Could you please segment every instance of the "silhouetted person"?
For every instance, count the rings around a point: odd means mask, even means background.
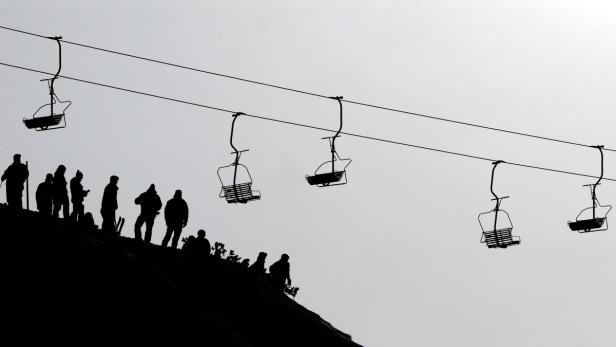
[[[195,239],[194,246],[194,251],[199,253],[200,254],[208,256],[210,255],[211,247],[210,243],[207,239],[206,236],[206,232],[202,229],[198,231],[197,238]]]
[[[53,217],[59,217],[59,212],[61,208],[63,212],[63,218],[69,218],[69,203],[67,187],[67,182],[64,176],[66,169],[64,165],[59,165],[54,174],[53,181]]]
[[[271,265],[269,269],[271,281],[276,288],[282,291],[284,290],[286,284],[291,285],[290,272],[289,256],[287,254],[283,254],[279,260]]]
[[[155,189],[155,185],[151,184],[148,190],[138,196],[135,200],[135,204],[140,205],[141,207],[141,212],[136,221],[134,229],[135,233],[135,239],[141,242],[141,228],[144,223],[146,224],[145,243],[150,243],[154,221],[162,206],[161,200]]]
[[[191,235],[187,238],[185,238],[182,240],[184,243],[183,247],[182,245],[182,250],[185,251],[195,252],[195,242],[196,238],[192,235]]]
[[[100,210],[103,220],[101,228],[103,232],[115,233],[115,223],[116,219],[115,217],[115,213],[118,207],[117,199],[117,195],[118,187],[117,185],[119,178],[114,175],[110,177],[110,181],[104,190],[102,201],[102,205]]]
[[[260,252],[256,260],[249,268],[250,271],[259,277],[262,278],[264,277],[266,272],[265,265],[265,260],[268,254],[264,252]]]
[[[99,228],[98,227],[95,223],[94,220],[92,213],[88,212],[84,214],[83,218],[79,219],[78,223],[80,230],[88,232],[95,231]]]
[[[72,222],[76,222],[83,218],[84,214],[84,207],[83,202],[90,190],[84,190],[81,182],[83,178],[81,171],[77,170],[75,177],[71,179],[70,183],[71,197],[71,201],[73,205],[73,211],[71,214],[71,218]]]
[[[21,210],[22,208],[22,196],[25,182],[29,175],[28,169],[25,164],[21,163],[21,155],[16,153],[13,157],[13,163],[7,167],[0,179],[2,181],[6,181],[6,200],[9,207]]]
[[[166,247],[172,235],[173,235],[172,248],[177,248],[177,244],[181,234],[182,228],[186,226],[188,218],[188,207],[186,203],[182,198],[182,194],[181,190],[176,190],[174,197],[167,202],[164,213],[167,226],[167,230],[161,246]]]
[[[44,216],[50,217],[52,216],[53,200],[53,175],[49,172],[46,176],[45,181],[39,184],[37,188],[35,196],[37,204],[37,208],[40,214]]]

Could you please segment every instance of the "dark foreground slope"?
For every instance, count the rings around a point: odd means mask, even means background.
[[[0,311],[2,321],[0,330],[2,341],[12,341],[11,345],[131,345],[136,346],[169,344],[173,346],[358,346],[350,338],[313,313],[284,295],[273,290],[268,283],[254,278],[236,265],[155,246],[137,246],[132,239],[108,237],[99,233],[87,233],[63,227],[57,220],[46,220],[31,212],[14,213],[0,204],[1,265],[1,287]]]

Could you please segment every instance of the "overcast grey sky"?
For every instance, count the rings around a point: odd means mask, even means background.
[[[8,166],[15,151],[30,162],[31,188],[62,163],[67,166],[67,179],[79,168],[84,174],[84,186],[92,190],[85,203],[100,225],[99,207],[103,189],[111,174],[119,175],[119,214],[127,218],[124,235],[132,236],[132,227],[139,210],[132,201],[153,182],[164,201],[181,188],[191,210],[184,236],[206,228],[210,240],[223,242],[253,261],[259,251],[269,252],[268,265],[284,252],[290,254],[294,284],[302,288],[296,300],[367,346],[609,346],[616,344],[613,324],[615,311],[614,230],[584,235],[570,232],[565,224],[591,203],[588,190],[580,186],[594,180],[509,166],[498,166],[495,191],[512,197],[501,206],[509,212],[522,245],[504,250],[490,250],[481,244],[477,214],[493,208],[489,189],[490,163],[343,136],[337,143],[341,156],[354,159],[348,170],[349,185],[326,189],[308,186],[303,177],[328,158],[328,146],[321,138],[328,133],[246,118],[237,119],[236,146],[251,151],[242,156],[264,198],[244,206],[230,205],[218,198],[220,186],[215,170],[233,161],[228,143],[231,115],[59,79],[55,89],[60,98],[73,100],[66,129],[41,133],[26,130],[21,121],[48,100],[42,75],[0,66],[1,113],[0,164]],[[376,1],[11,1],[0,2],[0,25],[216,71],[322,93],[465,121],[613,147],[616,68],[616,5],[609,1],[488,0]],[[330,128],[337,127],[337,102],[299,95],[64,45],[64,74],[234,110]],[[488,157],[593,174],[599,173],[599,156],[595,150],[461,127],[345,104],[345,130],[353,132]],[[55,42],[0,30],[0,61],[53,72],[57,63]],[[597,192],[603,204],[616,200],[614,184],[607,182]],[[616,178],[613,153],[605,154],[605,176]],[[164,231],[164,220],[157,219],[153,240],[160,244]]]

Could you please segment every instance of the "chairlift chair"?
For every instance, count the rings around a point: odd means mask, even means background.
[[[596,196],[596,189],[603,177],[603,154],[602,150],[603,146],[593,146],[599,149],[601,156],[601,174],[598,180],[593,184],[583,185],[590,188],[592,206],[584,209],[581,211],[573,222],[569,221],[568,225],[571,230],[581,233],[600,231],[607,230],[608,226],[607,215],[613,207],[610,205],[601,205]]]
[[[494,172],[497,165],[504,161],[495,161],[493,165],[492,175],[490,188],[494,198],[492,201],[496,201],[495,206],[492,210],[479,214],[478,219],[482,232],[481,243],[485,243],[488,248],[506,248],[513,245],[518,245],[521,241],[519,236],[512,236],[513,225],[508,213],[500,208],[503,199],[508,198],[508,196],[502,197],[498,197],[493,190]]]
[[[220,198],[224,198],[229,203],[246,203],[253,200],[259,200],[261,197],[261,192],[257,190],[252,190],[252,178],[248,169],[245,165],[239,163],[241,153],[249,151],[245,150],[238,151],[233,142],[234,125],[237,117],[243,113],[235,113],[233,117],[230,140],[230,144],[234,151],[235,158],[234,162],[229,165],[218,168],[217,173],[222,186],[219,196]]]
[[[50,103],[42,106],[38,108],[31,118],[24,118],[23,121],[25,125],[28,129],[35,129],[36,131],[40,131],[58,129],[66,127],[66,121],[65,112],[71,104],[71,101],[61,101],[55,93],[54,84],[60,73],[62,64],[61,53],[61,42],[60,44],[61,37],[48,37],[54,40],[58,43],[59,51],[59,66],[57,71],[53,78],[49,79],[43,79],[40,81],[46,81],[48,85],[50,98]],[[43,116],[37,116],[41,110],[47,107],[48,105],[50,109],[49,115]],[[63,108],[61,112],[54,112],[54,105],[67,104]]]
[[[342,159],[335,150],[332,143],[333,143],[334,137],[326,137],[322,139],[328,139],[330,143],[330,147],[332,148],[332,160],[322,163],[315,171],[314,175],[306,175],[306,179],[310,185],[315,185],[321,187],[346,184],[347,182],[346,169],[351,162],[351,159]],[[336,169],[336,162],[347,162],[342,168]]]
[[[325,137],[322,139],[328,139],[330,146],[331,160],[325,162],[318,166],[313,175],[306,175],[307,182],[311,185],[315,185],[319,187],[324,187],[347,184],[346,168],[350,165],[352,159],[342,159],[337,152],[335,146],[335,141],[340,135],[342,128],[342,104],[341,99],[344,98],[340,96],[331,98],[338,101],[340,109],[340,125],[336,134],[331,137]],[[342,168],[336,168],[336,162],[347,162]],[[331,164],[331,170],[329,169]]]

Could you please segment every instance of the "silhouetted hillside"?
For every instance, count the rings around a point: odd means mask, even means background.
[[[40,218],[36,213],[26,211],[16,214],[0,204],[0,232],[2,236],[2,291],[1,310],[3,318],[2,339],[14,345],[132,345],[136,346],[168,344],[172,346],[358,346],[351,338],[283,294],[275,291],[264,281],[253,277],[237,265],[154,246],[138,246],[131,239],[110,237],[96,232],[88,233],[64,227],[58,220]]]

